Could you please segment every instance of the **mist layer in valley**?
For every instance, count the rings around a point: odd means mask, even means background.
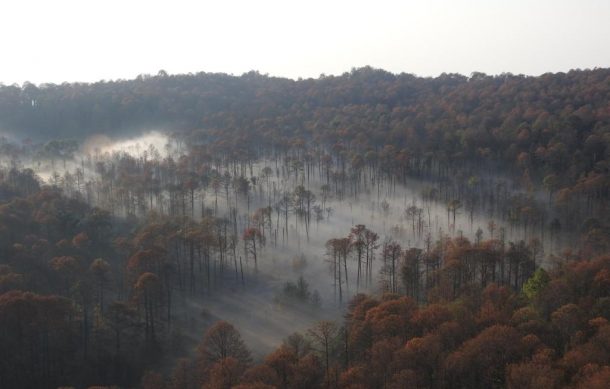
[[[497,200],[495,204],[483,200],[483,193],[475,202],[457,201],[448,204],[436,196],[438,183],[412,178],[399,182],[364,169],[356,180],[339,175],[338,164],[332,172],[320,164],[304,165],[297,155],[261,156],[256,160],[240,163],[223,160],[222,156],[198,166],[186,158],[192,151],[181,139],[153,130],[133,139],[111,139],[102,135],[94,136],[79,145],[42,146],[39,153],[18,157],[5,152],[2,161],[4,168],[31,168],[43,182],[63,188],[65,194],[84,199],[91,204],[110,211],[116,217],[146,217],[151,214],[178,215],[198,221],[211,217],[228,221],[234,241],[232,254],[219,269],[222,285],[220,289],[205,288],[205,294],[191,297],[184,307],[183,316],[195,338],[204,330],[198,327],[220,319],[229,321],[235,325],[258,356],[263,356],[293,332],[306,330],[315,320],[340,318],[350,297],[360,292],[379,293],[383,287],[379,275],[383,272],[379,249],[369,269],[359,271],[357,262],[350,257],[345,266],[346,273],[338,279],[342,289],[339,295],[327,244],[331,239],[347,237],[356,225],[362,225],[379,235],[378,247],[395,241],[405,248],[429,249],[437,240],[460,236],[473,241],[494,238],[507,242],[534,239],[540,242],[537,260],[542,263],[546,255],[563,250],[562,238],[549,232],[544,223],[519,224],[507,219]],[[523,195],[509,180],[490,177],[482,178],[474,177],[467,184],[473,192],[484,193],[483,184],[505,198]],[[307,285],[306,298],[294,301],[284,297],[301,279]],[[244,233],[254,227],[259,233],[250,242]],[[255,253],[249,243],[259,243]],[[544,204],[544,194],[536,195]]]

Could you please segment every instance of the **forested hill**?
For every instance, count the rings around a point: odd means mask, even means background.
[[[444,74],[436,78],[424,78],[365,67],[342,75],[294,81],[250,72],[239,77],[222,74],[201,73],[185,75],[169,75],[162,71],[157,76],[140,76],[134,80],[52,85],[0,86],[0,130],[38,140],[65,138],[83,139],[92,134],[124,135],[130,131],[157,129],[172,131],[202,129],[207,138],[236,144],[265,145],[315,141],[328,146],[338,144],[356,154],[382,159],[384,150],[393,161],[399,151],[407,159],[431,158],[452,163],[467,160],[498,162],[522,175],[526,169],[538,184],[549,174],[559,175],[562,182],[549,181],[553,187],[571,186],[584,177],[607,175],[610,137],[610,69],[575,71],[531,77],[507,74],[496,76],[475,73],[468,77],[456,74]]]
[[[150,126],[166,126],[172,129],[229,128],[242,125],[253,131],[276,129],[286,135],[339,136],[349,135],[371,138],[368,142],[379,145],[388,140],[405,144],[415,142],[459,139],[464,146],[492,146],[500,142],[523,142],[528,135],[521,132],[527,128],[530,140],[538,142],[549,136],[545,130],[564,137],[563,141],[582,140],[594,130],[601,130],[609,123],[610,69],[575,71],[531,77],[508,74],[492,76],[474,72],[469,78],[458,74],[444,74],[435,78],[422,78],[407,74],[397,74],[366,67],[338,76],[321,76],[317,79],[295,80],[270,77],[252,71],[239,77],[222,74],[202,73],[183,75],[169,75],[162,71],[156,76],[142,75],[133,80],[86,83],[0,86],[0,124],[2,129],[39,137],[56,138],[64,136],[78,137],[100,132],[121,134],[126,129],[141,129]]]

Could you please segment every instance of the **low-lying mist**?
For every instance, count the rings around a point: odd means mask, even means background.
[[[261,159],[251,165],[243,176],[249,181],[247,193],[210,186],[197,188],[192,194],[193,207],[187,215],[199,219],[205,214],[230,220],[234,209],[238,236],[251,225],[252,216],[258,208],[271,207],[270,226],[271,236],[266,236],[266,243],[259,245],[257,268],[240,239],[236,251],[242,264],[226,271],[236,273],[234,284],[206,297],[192,297],[186,308],[190,317],[203,317],[203,322],[211,322],[216,319],[228,320],[238,328],[251,348],[260,357],[274,348],[287,336],[296,331],[304,331],[319,319],[339,319],[344,312],[345,302],[358,292],[379,292],[379,283],[355,285],[356,261],[350,261],[347,266],[349,279],[342,305],[337,298],[325,245],[330,238],[346,237],[353,226],[361,224],[380,235],[380,243],[392,239],[405,248],[421,248],[445,236],[462,236],[474,240],[482,235],[489,239],[488,223],[493,220],[508,242],[535,237],[541,240],[546,254],[561,250],[562,246],[539,231],[529,231],[501,220],[494,210],[477,209],[467,213],[463,208],[450,214],[445,203],[423,198],[421,193],[435,184],[409,178],[406,183],[374,182],[364,179],[357,194],[346,194],[329,185],[321,171],[306,176],[302,170],[294,172],[288,166],[279,166],[277,159]],[[107,207],[100,186],[106,185],[101,172],[121,168],[122,164],[170,158],[177,160],[188,151],[186,145],[155,129],[136,138],[112,139],[103,135],[92,136],[70,155],[39,156],[32,155],[18,161],[5,157],[2,162],[7,167],[15,164],[33,169],[43,182],[64,187],[67,193],[87,199],[94,206]],[[286,282],[294,282],[302,276],[312,292],[317,291],[321,298],[321,307],[305,308],[277,303]],[[292,209],[284,212],[279,205],[282,197],[293,192],[300,185],[315,195],[314,202],[320,210],[313,220],[306,221]],[[152,210],[166,214],[169,193],[162,188],[150,202],[144,201],[143,215]],[[227,166],[218,166],[218,177],[234,175],[234,171]],[[375,280],[381,266],[378,258],[372,265]],[[419,210],[417,225],[414,215],[408,216],[409,206]],[[121,210],[112,208],[114,215],[126,216]],[[283,220],[286,213],[289,220]]]
[[[118,153],[124,153],[136,158],[142,157],[145,155],[149,155],[154,158],[157,152],[161,156],[167,156],[172,147],[169,137],[161,130],[152,130],[150,131],[145,131],[142,135],[123,138],[111,138],[102,134],[93,135],[85,140],[80,148],[80,152],[83,156],[88,155],[92,155],[97,156]]]

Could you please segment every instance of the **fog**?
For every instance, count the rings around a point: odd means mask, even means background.
[[[552,242],[544,234],[544,229],[529,231],[501,220],[493,210],[476,209],[471,214],[462,209],[450,218],[446,204],[422,198],[422,192],[435,184],[413,179],[407,180],[406,185],[385,180],[375,183],[365,177],[359,190],[350,194],[331,188],[325,192],[322,188],[326,181],[321,170],[306,176],[303,170],[294,172],[275,158],[256,161],[243,174],[253,184],[247,195],[226,189],[198,188],[194,194],[194,208],[191,213],[196,219],[208,214],[231,220],[231,207],[236,209],[237,236],[250,225],[253,213],[258,208],[271,206],[272,236],[267,236],[265,245],[258,248],[258,265],[256,269],[241,240],[237,243],[237,254],[243,262],[244,278],[232,280],[233,269],[228,269],[225,278],[231,281],[221,290],[204,297],[193,297],[185,307],[187,322],[210,324],[217,319],[228,320],[239,329],[251,349],[256,350],[259,357],[272,350],[286,337],[296,331],[304,331],[316,321],[322,319],[340,319],[349,298],[359,292],[379,293],[379,285],[376,280],[380,269],[380,260],[373,261],[373,284],[356,287],[356,261],[348,261],[350,283],[346,286],[342,305],[337,299],[325,246],[329,239],[347,236],[354,225],[361,224],[380,235],[380,243],[393,239],[404,248],[425,248],[427,239],[432,242],[446,236],[464,236],[474,241],[478,229],[482,230],[484,239],[490,238],[487,224],[493,220],[508,242],[535,237],[542,241],[545,255],[562,250],[559,240]],[[29,156],[16,163],[24,167],[31,167],[44,182],[64,187],[68,194],[86,199],[94,206],[107,207],[108,202],[98,193],[104,190],[86,189],[88,184],[99,187],[104,185],[95,164],[117,164],[126,156],[142,160],[172,158],[176,159],[187,152],[186,146],[159,131],[147,132],[139,137],[115,139],[100,135],[87,139],[70,159],[59,161]],[[299,184],[311,191],[322,211],[308,222],[291,210],[286,224],[277,205],[285,193],[292,192]],[[280,304],[276,301],[287,281],[295,282],[301,276],[309,283],[310,291],[319,291],[322,307],[313,309]],[[149,203],[157,212],[166,213],[167,192],[163,191]],[[410,205],[421,209],[421,224],[415,228],[415,218],[409,220],[405,211]],[[200,336],[205,328],[193,328],[193,338]],[[221,166],[218,174],[232,173],[230,168]],[[2,160],[4,166],[16,165],[15,160]],[[121,210],[112,208],[116,216],[126,216]],[[264,175],[264,167],[270,168],[271,174]],[[77,183],[68,183],[78,176]]]
[[[143,135],[121,139],[112,139],[105,135],[95,135],[90,137],[84,141],[80,149],[81,155],[86,155],[90,154],[99,156],[108,155],[125,153],[137,158],[149,153],[153,150],[158,152],[165,156],[171,152],[172,144],[167,136],[160,130],[147,131]]]

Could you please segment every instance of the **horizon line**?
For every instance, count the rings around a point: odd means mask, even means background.
[[[572,72],[580,72],[610,69],[610,67],[600,66],[581,68],[572,68],[565,71],[550,71],[537,74],[515,73],[508,71],[493,74],[489,74],[482,71],[472,71],[469,76],[459,72],[451,72],[445,71],[433,76],[431,75],[425,76],[405,71],[395,72],[378,67],[374,67],[370,65],[365,65],[358,67],[352,67],[349,71],[345,71],[340,73],[321,73],[316,77],[295,77],[269,74],[254,69],[238,74],[219,71],[207,71],[203,70],[195,72],[180,72],[172,73],[168,72],[163,69],[158,70],[156,74],[146,73],[140,73],[134,77],[128,78],[102,78],[91,81],[63,81],[59,83],[51,82],[42,82],[38,83],[29,81],[6,83],[0,80],[0,87],[7,87],[16,86],[20,88],[27,86],[33,86],[37,87],[87,84],[129,82],[144,79],[162,77],[173,77],[207,75],[222,75],[236,78],[240,78],[252,74],[271,79],[277,79],[290,80],[297,82],[311,80],[317,81],[333,77],[343,77],[361,70],[366,70],[379,71],[396,76],[408,75],[420,79],[437,79],[444,75],[449,75],[458,76],[470,79],[477,75],[494,78],[499,77],[519,77],[534,78],[549,74],[553,75],[566,74]]]

